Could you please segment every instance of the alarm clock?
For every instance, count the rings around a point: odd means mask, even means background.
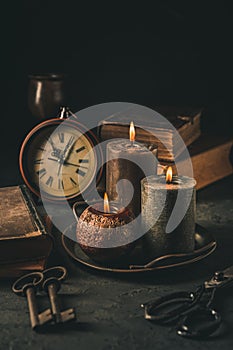
[[[76,199],[85,191],[89,191],[98,184],[102,173],[102,169],[99,165],[103,164],[103,157],[101,149],[98,144],[98,140],[94,133],[87,129],[82,124],[78,122],[76,115],[71,112],[67,107],[62,107],[59,117],[46,120],[35,126],[29,133],[24,140],[20,150],[19,160],[20,170],[23,179],[26,184],[33,193],[46,199],[58,201]]]

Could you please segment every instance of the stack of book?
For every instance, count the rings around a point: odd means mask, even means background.
[[[37,270],[38,271],[43,270],[46,264],[48,257],[51,252],[53,245],[52,237],[48,234],[41,220],[36,207],[29,192],[23,184],[22,186],[16,186],[0,188],[0,277],[16,277],[28,272]]]
[[[133,120],[135,125],[136,133],[136,141],[144,143],[152,143],[157,145],[158,149],[158,158],[161,165],[160,170],[165,166],[175,164],[180,164],[182,171],[180,175],[186,175],[185,160],[182,154],[186,145],[192,161],[194,177],[197,182],[197,189],[200,189],[224,177],[233,173],[232,162],[232,152],[233,146],[232,139],[219,137],[217,138],[211,135],[203,135],[201,131],[201,120],[202,108],[172,107],[155,107],[154,110],[167,119],[171,123],[167,123],[163,118],[155,118],[149,109],[142,109],[139,107],[132,108],[110,116],[99,123],[98,133],[101,140],[104,141],[114,138],[128,138],[129,126],[129,121]],[[176,135],[177,130],[184,142],[180,142]]]

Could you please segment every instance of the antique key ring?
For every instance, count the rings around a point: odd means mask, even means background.
[[[67,271],[65,267],[59,266],[49,268],[41,272],[36,272],[30,273],[20,278],[13,284],[12,288],[13,292],[19,295],[27,297],[28,306],[30,315],[31,325],[32,329],[39,329],[47,323],[51,321],[56,324],[61,324],[70,321],[75,321],[76,317],[74,308],[70,308],[62,311],[60,305],[57,294],[60,289],[61,285],[61,281],[64,280],[67,275]],[[39,288],[44,290],[47,294],[50,300],[51,310],[50,308],[41,313],[38,312],[38,308],[36,300],[36,293]]]

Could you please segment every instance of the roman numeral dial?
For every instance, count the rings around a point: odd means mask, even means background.
[[[60,198],[65,197],[69,198],[77,195],[88,187],[92,183],[96,173],[97,164],[96,155],[93,150],[93,146],[88,137],[81,132],[77,127],[63,124],[43,129],[30,143],[27,162],[30,176],[33,180],[33,182],[41,192],[55,198]]]
[[[44,195],[50,199],[64,199],[64,197],[70,199],[77,196],[89,188],[90,184],[95,184],[97,169],[97,153],[94,149],[92,142],[89,137],[88,133],[84,133],[77,122],[69,120],[52,119],[41,123],[37,126],[29,133],[27,142],[25,148],[22,153],[24,158],[21,162],[21,167],[23,171],[24,180],[30,185],[29,187],[37,193]]]

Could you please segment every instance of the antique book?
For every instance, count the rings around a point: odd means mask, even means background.
[[[208,185],[229,175],[233,174],[233,140],[229,138],[223,137],[218,137],[211,135],[202,135],[198,140],[188,147],[192,162],[193,168],[194,177],[197,182],[197,189],[200,189]],[[186,171],[185,166],[185,161],[177,159],[177,163],[181,166],[182,172],[185,176]],[[160,169],[161,174],[162,169]],[[182,159],[182,155],[180,158]],[[174,172],[176,171],[174,168]]]
[[[29,273],[35,271],[40,271],[44,270],[45,266],[45,260],[46,259],[42,258],[40,259],[31,261],[21,262],[10,263],[8,264],[0,265],[0,278],[13,278],[18,277],[27,273]]]
[[[138,108],[132,108],[110,116],[99,123],[98,130],[98,135],[102,141],[114,138],[129,138],[129,123],[131,120],[134,122],[136,131],[136,141],[149,144],[156,144],[158,147],[158,160],[173,161],[175,157],[182,153],[184,147],[189,145],[199,137],[201,133],[200,126],[201,110],[200,108],[156,107],[153,109],[165,117],[166,117],[179,133],[186,145],[181,145],[177,140],[174,129],[165,121],[158,122],[150,111],[149,109],[148,111]],[[144,129],[146,126],[147,130]]]
[[[23,186],[17,186],[0,188],[0,270],[6,270],[7,266],[11,266],[15,265],[14,270],[17,264],[22,264],[30,266],[33,262],[37,262],[38,268],[43,269],[46,263],[46,261],[52,249],[53,243],[52,237],[47,233],[38,214],[37,209],[26,186],[22,185]]]

